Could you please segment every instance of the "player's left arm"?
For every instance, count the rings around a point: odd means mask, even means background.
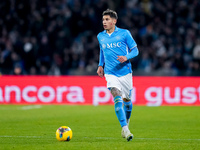
[[[123,56],[118,56],[118,59],[116,59],[122,63],[135,57],[139,54],[139,49],[138,51],[137,45],[132,36],[130,32],[129,33],[128,29],[125,38],[126,36],[126,42],[128,46],[128,47],[130,50],[130,51],[127,55]]]
[[[136,45],[135,47],[131,49],[129,53],[126,55],[124,56],[128,59],[126,60],[129,60],[135,57],[139,54],[139,51]]]

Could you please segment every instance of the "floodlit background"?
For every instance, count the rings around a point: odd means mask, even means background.
[[[20,74],[27,75],[96,75],[99,56],[99,45],[96,37],[98,33],[102,31],[102,12],[108,8],[113,9],[118,13],[119,18],[117,24],[118,27],[129,29],[138,45],[140,53],[137,57],[131,60],[133,65],[134,75],[169,76],[200,76],[200,2],[197,0],[138,0],[84,0],[0,0],[0,74],[5,75],[16,75]]]

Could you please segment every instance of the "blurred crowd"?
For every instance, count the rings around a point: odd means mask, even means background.
[[[200,2],[197,0],[158,0],[93,0],[0,0],[0,74],[5,75],[96,75],[99,57],[99,47],[96,35],[103,30],[102,23],[102,12],[108,8],[113,9],[117,12],[119,18],[117,23],[117,27],[129,29],[138,46],[140,54],[132,60],[133,71],[133,75],[171,76],[200,76]]]

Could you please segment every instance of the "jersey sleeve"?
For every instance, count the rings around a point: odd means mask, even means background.
[[[100,51],[99,58],[99,62],[98,66],[103,66],[104,64],[104,57],[102,48],[100,42],[99,43]],[[99,36],[98,34],[97,38],[99,42],[100,41]]]
[[[126,58],[129,60],[135,57],[139,54],[138,48],[137,47],[133,47],[135,48],[131,49],[131,52],[124,56],[128,57]]]
[[[132,59],[133,58],[139,54],[139,53],[136,42],[134,40],[130,32],[127,30],[126,39],[127,44],[130,51],[126,56],[128,60]]]
[[[99,66],[103,66],[104,64],[104,57],[102,49],[100,48],[99,63],[98,67]]]
[[[126,42],[128,46],[128,47],[131,51],[134,47],[138,46],[137,45],[132,36],[130,32],[131,31],[125,30],[127,31],[126,36]]]

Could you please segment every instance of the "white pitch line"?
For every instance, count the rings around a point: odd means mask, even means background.
[[[182,141],[180,140],[187,141],[200,141],[200,139],[176,139],[162,138],[133,138],[134,141],[134,139],[139,140],[159,140],[170,141],[168,140],[176,141],[174,140],[178,141]],[[90,138],[103,139],[117,139],[119,138],[109,137],[83,137],[86,138]]]
[[[26,105],[24,106],[10,107],[0,107],[0,110],[24,110],[37,109],[42,108],[42,106],[40,105]]]
[[[171,141],[200,141],[200,139],[176,139],[162,138],[133,138],[134,141],[134,139],[139,140],[156,140]],[[44,138],[44,136],[14,136],[4,135],[0,135],[0,139],[1,137],[4,138]],[[108,139],[106,140],[113,139],[118,139],[120,138],[108,137],[82,137],[85,138],[100,139]],[[47,138],[46,136],[45,138]]]
[[[41,136],[15,136],[3,135],[5,136],[1,135],[0,136],[0,137],[11,138],[44,138]]]
[[[178,141],[182,141],[180,140],[187,141],[194,141],[192,140],[196,141],[200,141],[200,139],[176,139],[162,138],[134,138],[132,139],[146,140],[164,140],[169,141],[171,140],[176,141],[174,140]]]
[[[19,108],[23,110],[37,109],[41,108],[43,106],[39,105],[29,105],[27,106],[23,106]]]

